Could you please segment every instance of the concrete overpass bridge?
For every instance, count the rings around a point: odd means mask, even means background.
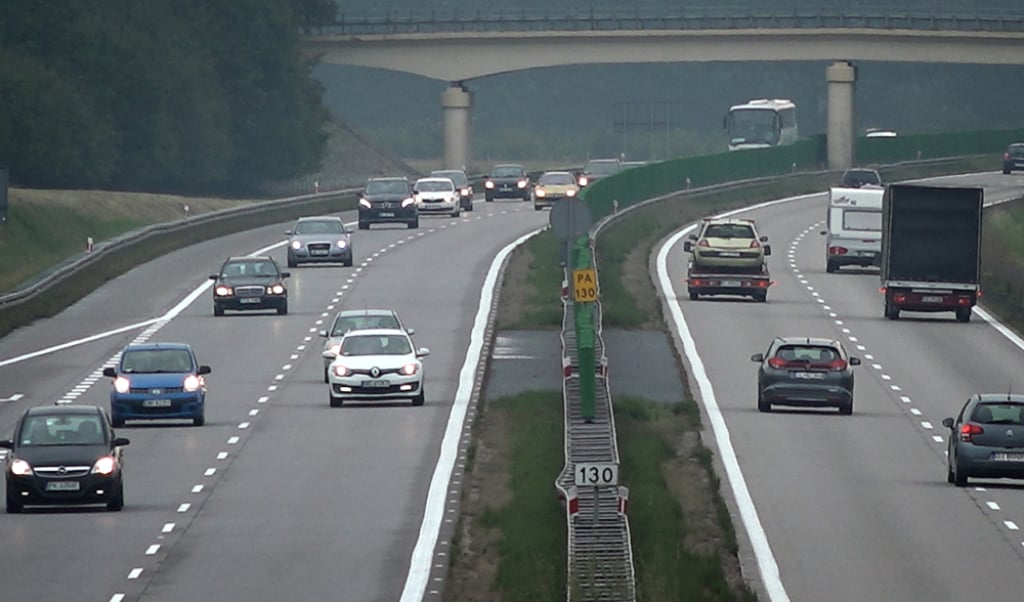
[[[470,137],[473,96],[466,83],[478,78],[534,68],[580,64],[738,61],[832,61],[825,74],[828,86],[828,161],[830,169],[844,169],[854,162],[855,119],[854,94],[857,61],[981,64],[1024,64],[1024,0],[988,0],[976,8],[964,8],[965,1],[930,0],[913,9],[857,2],[842,6],[807,0],[767,8],[724,6],[646,11],[638,9],[518,11],[512,12],[339,14],[333,23],[305,32],[303,50],[329,64],[371,67],[411,73],[450,83],[442,95],[445,167],[470,165]]]

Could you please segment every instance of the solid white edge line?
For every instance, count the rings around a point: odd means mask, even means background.
[[[478,306],[465,359],[459,375],[459,382],[429,489],[419,535],[411,556],[409,569],[401,597],[401,602],[420,602],[425,594],[432,565],[432,559],[445,511],[448,488],[458,454],[458,443],[461,437],[469,402],[475,382],[476,371],[482,356],[484,338],[500,269],[506,258],[514,249],[545,229],[540,228],[518,238],[500,250],[492,261],[482,287]]]

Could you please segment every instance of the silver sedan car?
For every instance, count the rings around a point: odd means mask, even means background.
[[[292,228],[285,233],[289,236],[287,250],[287,263],[289,267],[295,267],[301,263],[340,263],[346,266],[353,266],[353,252],[350,234],[343,221],[337,216],[300,217]]]

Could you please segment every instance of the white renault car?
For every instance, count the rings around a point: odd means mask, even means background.
[[[368,329],[348,332],[341,340],[339,352],[328,370],[330,407],[339,407],[346,401],[366,401],[411,399],[413,406],[424,405],[424,369],[421,359],[429,354],[429,348],[415,349],[408,332],[398,329]]]

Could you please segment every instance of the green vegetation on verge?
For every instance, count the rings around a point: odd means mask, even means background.
[[[983,226],[982,267],[982,303],[997,314],[1002,321],[1019,332],[1024,332],[1024,203],[1014,202],[993,207],[985,211]]]
[[[497,326],[500,329],[540,329],[559,328],[562,322],[563,310],[559,299],[563,275],[563,270],[560,264],[559,240],[549,229],[533,237],[514,251],[509,261],[514,261],[518,258],[528,258],[528,271],[522,283],[518,281],[512,286],[523,286],[525,290],[504,290],[505,299],[514,298],[517,311],[514,315],[500,313]]]

